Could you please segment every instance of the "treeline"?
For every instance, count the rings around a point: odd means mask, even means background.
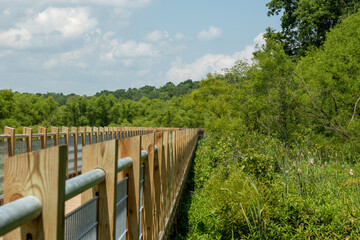
[[[95,94],[96,97],[99,97],[103,94],[108,95],[112,95],[118,99],[126,99],[135,101],[139,101],[143,97],[150,99],[160,99],[166,101],[172,99],[172,97],[179,97],[188,94],[194,90],[199,88],[200,84],[199,81],[193,81],[189,79],[176,85],[171,82],[166,83],[165,85],[158,88],[148,85],[139,88],[119,89],[114,91],[104,90]],[[36,96],[42,96],[46,98],[52,97],[60,106],[65,105],[68,99],[78,95],[74,93],[66,95],[62,93],[55,93],[51,92],[45,94],[37,93]],[[92,98],[91,97],[86,98]]]
[[[169,83],[158,89],[148,86],[137,89],[130,89],[127,91],[118,90],[113,92],[105,91],[92,97],[80,96],[73,94],[67,95],[50,93],[46,94],[34,94],[13,92],[10,90],[0,90],[0,127],[7,126],[17,127],[39,125],[46,126],[84,126],[88,125],[95,126],[135,126],[190,127],[198,127],[203,125],[203,118],[201,114],[197,114],[193,110],[186,107],[184,94],[190,92],[194,89],[198,88],[199,83],[188,80],[177,85]],[[161,95],[163,96],[158,98],[155,97]],[[117,93],[116,97],[112,95]],[[137,100],[126,99],[132,98]]]

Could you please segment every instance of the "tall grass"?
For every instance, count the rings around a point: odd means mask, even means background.
[[[358,164],[358,153],[345,148],[341,151],[335,150],[330,147],[326,149],[302,144],[288,148],[272,140],[249,138],[245,139],[226,136],[218,139],[206,140],[200,145],[195,162],[195,188],[189,213],[189,230],[188,239],[356,239],[360,238],[360,164]]]

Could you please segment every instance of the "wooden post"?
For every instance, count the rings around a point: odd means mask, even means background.
[[[78,151],[77,153],[78,141],[78,128],[76,127],[71,127],[71,132],[74,132],[74,136],[73,134],[74,140],[74,174],[76,175],[78,174],[77,165],[77,155]]]
[[[93,136],[92,127],[86,127],[86,131],[89,132],[89,145],[91,145],[93,140],[92,141]]]
[[[98,232],[98,239],[107,239],[111,240],[115,239],[116,202],[116,195],[117,173],[116,175],[118,152],[118,144],[117,139],[96,144],[88,145],[83,148],[83,158],[87,160],[83,162],[82,171],[84,173],[88,172],[96,168],[100,168],[105,171],[106,175],[105,179],[103,182],[81,194],[81,200],[83,204],[97,195],[99,196],[98,219],[99,219]]]
[[[104,128],[103,127],[99,127],[98,130],[98,135],[99,133],[98,138],[98,142],[104,142]]]
[[[127,220],[127,226],[128,232],[127,239],[130,240],[135,239],[139,239],[140,229],[139,230],[140,218],[140,206],[142,206],[142,203],[140,203],[140,171],[141,165],[140,161],[141,145],[141,140],[140,136],[137,137],[124,139],[119,142],[119,159],[126,157],[130,157],[133,161],[133,165],[124,171],[122,178],[127,175],[128,179],[128,183]]]
[[[166,168],[166,185],[164,195],[165,193],[165,200],[164,204],[165,210],[165,224],[166,224],[168,217],[169,219],[170,213],[170,208],[171,204],[170,197],[170,169],[171,171],[170,164],[170,157],[169,148],[169,132],[167,131],[163,133],[164,155],[164,160]]]
[[[104,136],[104,140],[105,140],[105,136],[106,134],[106,138],[108,141],[110,137],[109,136],[109,128],[108,127],[104,127],[104,133],[103,131]]]
[[[93,139],[95,136],[95,143],[98,143],[99,141],[99,131],[98,127],[93,127]]]
[[[54,133],[55,133],[55,135],[54,146],[58,146],[59,144],[59,128],[55,127],[52,126],[51,128],[51,132]]]
[[[154,162],[154,134],[149,134],[141,136],[141,149],[148,151],[148,158],[144,162],[144,172],[143,195],[143,203],[144,207],[143,214],[143,236],[144,240],[151,239],[158,239],[158,231],[157,212],[155,198],[156,192],[155,194],[154,179],[154,167],[155,169]]]
[[[68,154],[69,138],[69,128],[65,127],[64,125],[62,128],[62,132],[65,132],[65,138],[66,152],[67,156],[66,161],[67,159],[66,164],[66,175],[68,179],[69,177],[68,162]]]
[[[82,146],[85,146],[86,142],[85,144],[86,138],[86,128],[84,127],[79,127],[79,131],[82,132],[82,136],[81,134],[82,138]]]
[[[32,152],[32,138],[33,130],[32,128],[24,127],[23,128],[23,134],[24,134],[28,135],[27,142],[27,152]]]
[[[13,201],[22,197],[31,195],[37,197],[42,204],[42,213],[39,218],[28,223],[12,231],[4,236],[4,240],[17,239],[64,239],[65,185],[65,172],[66,150],[65,146],[61,146],[14,156],[7,159],[5,166],[4,179],[4,198],[5,204]]]
[[[8,139],[9,143],[9,147],[8,154],[9,157],[15,155],[15,129],[10,127],[5,126],[4,130],[4,134],[9,135],[10,135],[10,139]]]
[[[42,149],[46,149],[47,147],[47,129],[43,127],[39,126],[38,129],[38,133],[40,133],[44,135],[41,137],[42,141]]]
[[[163,153],[164,153],[163,148],[163,133],[159,132],[155,133],[155,145],[157,148],[157,154],[155,154],[155,165],[154,178],[155,190],[156,196],[155,194],[156,207],[158,212],[159,234],[163,232],[164,232],[165,226],[164,201],[165,203],[164,195],[165,197],[164,192],[166,188],[166,172],[165,159]]]

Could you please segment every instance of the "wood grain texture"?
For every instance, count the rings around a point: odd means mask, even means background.
[[[155,194],[154,177],[155,168],[154,157],[154,147],[155,135],[153,134],[149,134],[141,136],[141,146],[142,150],[146,150],[148,153],[148,158],[144,162],[144,171],[143,200],[143,204],[144,208],[143,213],[143,237],[145,240],[150,239],[158,239],[158,229],[157,212],[155,198],[156,192]]]
[[[165,221],[169,217],[170,209],[170,190],[169,192],[170,186],[170,167],[169,148],[169,132],[163,132],[163,142],[164,146],[163,150],[164,160],[166,171],[166,182],[164,192],[164,203]]]
[[[115,192],[117,180],[116,168],[118,153],[118,145],[117,140],[108,141],[85,146],[83,149],[83,158],[87,161],[83,161],[82,170],[85,173],[97,168],[100,168],[105,171],[106,176],[104,181],[91,189],[88,190],[81,194],[81,200],[83,204],[98,194],[99,200],[98,217],[99,221],[98,228],[98,239],[106,239],[113,240],[115,237],[115,231],[116,197]]]
[[[126,157],[130,157],[133,161],[133,165],[124,171],[122,177],[127,176],[128,178],[128,195],[127,206],[128,204],[127,213],[127,230],[128,228],[127,239],[130,240],[135,239],[139,239],[139,230],[140,217],[139,213],[140,207],[140,166],[141,143],[141,139],[140,135],[132,138],[127,138],[119,141],[119,159]]]
[[[64,235],[64,213],[65,191],[65,164],[66,152],[65,146],[60,147],[55,147],[34,152],[18,155],[8,158],[5,163],[4,198],[5,204],[25,196],[31,195],[38,198],[42,204],[42,214],[38,219],[22,226],[5,235],[4,240],[11,239],[26,239],[26,235],[30,233],[34,239],[63,239]]]

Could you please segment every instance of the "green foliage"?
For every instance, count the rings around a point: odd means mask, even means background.
[[[312,46],[319,47],[325,42],[326,37],[326,33],[345,17],[349,14],[356,12],[360,5],[359,0],[332,0],[328,1],[318,0],[272,0],[266,5],[269,9],[268,16],[282,14],[281,23],[282,31],[277,33],[270,29],[268,29],[267,38],[275,39],[284,43],[285,52],[289,55],[294,55],[303,56],[308,48]]]
[[[198,83],[191,80],[176,85],[169,83],[159,89],[161,94],[167,94],[166,101],[153,96],[147,97],[145,93],[150,91],[149,89],[157,90],[153,87],[146,86],[138,90],[134,89],[132,90],[136,95],[141,97],[135,101],[127,99],[119,99],[109,92],[105,92],[92,97],[80,96],[73,94],[68,95],[49,93],[44,95],[40,94],[15,93],[10,90],[0,90],[0,127],[9,126],[15,127],[24,126],[41,125],[45,127],[56,126],[84,126],[88,125],[97,126],[130,126],[173,127],[199,127],[203,126],[204,116],[185,106],[185,98],[183,95],[197,88]]]
[[[117,90],[113,91],[104,90],[94,95],[98,97],[103,94],[107,95],[111,94],[115,97],[119,99],[127,99],[135,101],[139,101],[143,97],[150,99],[160,99],[166,101],[172,99],[173,97],[177,97],[185,95],[190,93],[195,89],[199,88],[199,82],[189,79],[176,85],[170,82],[167,83],[163,86],[159,87],[158,89],[153,86],[147,85],[138,89],[134,88],[129,88],[128,90],[122,89]]]

